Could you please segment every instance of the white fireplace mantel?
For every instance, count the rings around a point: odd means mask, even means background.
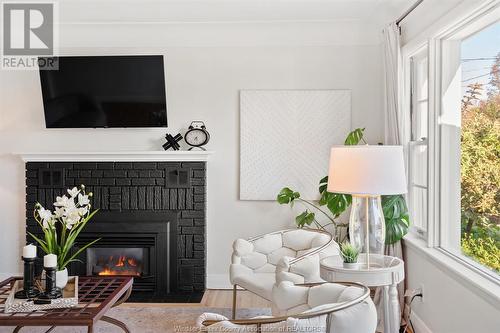
[[[213,151],[202,151],[199,150],[195,151],[119,151],[107,152],[103,151],[95,152],[30,152],[13,153],[19,156],[25,162],[108,162],[131,161],[173,161],[178,162],[201,161],[207,161],[210,155],[214,153]]]

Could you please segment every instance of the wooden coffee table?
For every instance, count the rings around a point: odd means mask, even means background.
[[[25,313],[3,313],[3,305],[16,280],[22,279],[18,277],[12,277],[4,281],[0,282],[0,326],[15,326],[13,333],[19,332],[23,326],[47,326],[51,327],[45,332],[49,332],[58,326],[86,326],[89,333],[93,333],[93,326],[100,320],[110,323],[119,327],[125,332],[130,332],[126,324],[116,319],[106,316],[105,313],[111,308],[120,305],[128,299],[132,291],[133,277],[79,277],[78,284],[78,292],[79,304],[74,308],[55,309]]]

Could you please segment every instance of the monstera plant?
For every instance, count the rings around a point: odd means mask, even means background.
[[[305,210],[296,217],[296,223],[299,228],[306,226],[315,226],[320,229],[326,230],[327,226],[332,226],[335,234],[335,239],[339,242],[343,241],[340,235],[339,228],[347,228],[347,224],[338,222],[338,217],[349,208],[352,202],[352,195],[327,192],[328,175],[320,180],[319,185],[320,198],[318,202],[309,201],[301,198],[299,193],[287,187],[283,188],[277,196],[278,203],[293,205],[296,200],[306,206]],[[386,244],[393,244],[402,239],[408,231],[410,223],[408,210],[405,199],[402,195],[389,195],[387,196],[382,196],[382,207],[385,220],[386,230],[386,236],[385,240]],[[358,128],[348,134],[344,143],[346,145],[356,145],[361,142],[365,144],[368,143],[363,139],[365,128]],[[329,222],[325,224],[321,224],[316,218],[316,212],[319,212],[327,218]],[[329,210],[325,211],[324,207]]]

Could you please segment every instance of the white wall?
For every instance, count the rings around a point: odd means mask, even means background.
[[[458,277],[455,271],[447,269],[441,262],[433,260],[431,256],[426,255],[426,251],[422,251],[406,242],[406,268],[408,289],[416,289],[423,286],[424,292],[423,303],[419,298],[415,299],[412,306],[414,315],[416,315],[415,328],[418,333],[427,333],[426,329],[433,333],[447,333],[494,332],[498,331],[500,314],[500,304],[491,297],[487,298],[475,288],[471,288],[471,283]],[[426,326],[421,327],[422,323]]]
[[[266,23],[236,24],[154,24],[132,23],[106,24],[63,24],[60,28],[62,54],[95,54],[152,53],[165,54],[169,132],[176,132],[195,119],[203,119],[212,136],[208,149],[216,151],[208,163],[208,287],[226,286],[232,241],[238,237],[247,237],[293,224],[293,216],[289,209],[274,202],[238,201],[239,175],[239,107],[238,90],[243,89],[352,89],[353,127],[367,127],[367,138],[373,142],[381,141],[383,129],[382,102],[382,62],[377,29],[361,23],[350,22],[308,23]],[[0,72],[0,210],[2,214],[0,221],[0,273],[20,272],[20,247],[24,240],[25,208],[24,172],[22,162],[11,152],[34,151],[71,151],[160,150],[164,129],[121,129],[45,130],[39,81],[37,72]]]

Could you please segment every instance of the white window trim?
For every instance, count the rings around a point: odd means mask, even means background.
[[[413,128],[412,123],[415,118],[411,115],[417,110],[412,110],[415,101],[413,88],[414,86],[414,65],[411,60],[416,56],[421,54],[425,51],[427,51],[427,44],[422,44],[414,50],[405,58],[403,66],[406,93],[408,97],[406,102],[402,106],[405,111],[410,114],[409,121],[410,122],[405,128],[409,129],[410,133],[409,137],[410,141],[408,144],[407,156],[408,178],[409,176],[408,182],[409,186],[417,186],[413,182],[412,157],[411,159],[412,147],[423,144],[428,146],[428,138],[423,141],[413,139]],[[412,224],[410,227],[410,231],[414,233],[419,237],[425,239],[428,237],[428,218],[425,218],[425,230]],[[425,189],[429,192],[428,185],[426,183]],[[429,103],[429,97],[427,93],[427,103]],[[414,202],[410,198],[410,202]]]
[[[440,236],[446,228],[446,218],[441,209],[442,201],[440,167],[442,162],[440,153],[441,135],[439,117],[442,113],[442,98],[441,83],[443,67],[442,61],[443,42],[453,37],[462,39],[497,21],[500,14],[500,1],[487,1],[473,11],[468,11],[459,19],[447,24],[447,28],[437,31],[429,40],[416,44],[408,44],[402,51],[403,59],[404,95],[403,112],[409,112],[408,94],[410,87],[410,57],[416,54],[424,48],[428,47],[428,89],[429,123],[428,134],[429,138],[428,155],[428,214],[427,233],[423,235],[413,231],[404,238],[406,244],[437,264],[477,294],[500,309],[500,278],[493,273],[489,272],[480,265],[462,256],[459,256],[440,247],[442,240]]]

